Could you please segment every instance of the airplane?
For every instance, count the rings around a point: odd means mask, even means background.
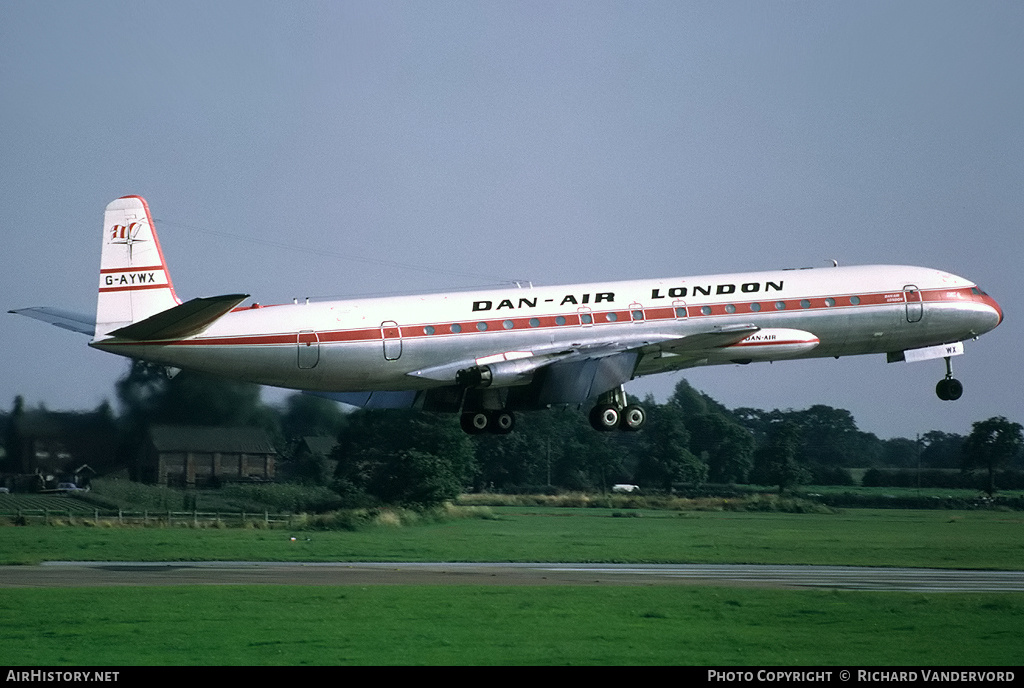
[[[514,428],[516,411],[594,403],[588,419],[597,431],[638,431],[648,419],[644,407],[628,400],[623,384],[638,377],[700,366],[886,353],[888,362],[945,359],[946,375],[935,387],[940,400],[960,399],[964,386],[952,376],[951,357],[964,353],[963,342],[998,327],[1004,315],[996,301],[967,279],[932,268],[882,265],[814,268],[540,287],[524,287],[378,298],[241,305],[250,295],[239,293],[182,300],[177,297],[146,200],[131,194],[113,201],[105,208],[96,318],[45,306],[10,311],[92,336],[91,347],[161,367],[171,376],[185,369],[266,385],[300,390],[364,408],[412,408],[460,414],[461,427],[468,433],[507,433]]]

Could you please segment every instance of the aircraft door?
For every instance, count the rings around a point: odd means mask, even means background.
[[[908,322],[912,323],[921,321],[923,316],[923,305],[921,293],[915,285],[906,285],[904,289],[906,304],[906,317]]]
[[[401,329],[395,321],[386,321],[381,324],[381,333],[382,337],[384,358],[387,360],[398,360],[402,352],[402,346]]]
[[[297,345],[297,360],[298,368],[303,369],[312,369],[319,363],[319,342],[317,332],[307,330],[298,332]]]

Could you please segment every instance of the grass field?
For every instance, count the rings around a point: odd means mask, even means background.
[[[71,665],[159,665],[521,664],[744,665],[1019,665],[1024,603],[1023,595],[927,595],[904,593],[813,592],[689,587],[449,587],[433,586],[315,587],[207,586],[171,588],[102,588],[55,590],[0,590],[0,664]]]
[[[598,509],[504,507],[487,510],[488,518],[462,518],[405,526],[379,526],[352,531],[307,531],[291,542],[293,531],[272,529],[144,528],[37,526],[3,528],[0,532],[0,564],[31,564],[47,560],[152,561],[243,560],[266,561],[542,561],[682,563],[748,563],[893,566],[952,568],[1019,569],[1024,563],[1024,515],[1017,512],[982,511],[850,510],[836,514],[788,514],[784,513],[625,511]]]
[[[0,589],[0,664],[58,665],[245,664],[611,664],[806,665],[1019,665],[1024,594],[947,594],[797,591],[702,587],[246,586]],[[960,568],[1020,569],[1024,560],[1024,518],[1017,512],[852,510],[836,514],[720,512],[672,512],[506,507],[490,509],[489,518],[467,518],[345,531],[77,526],[29,526],[0,528],[0,562],[30,564],[46,560],[551,561],[851,564]]]

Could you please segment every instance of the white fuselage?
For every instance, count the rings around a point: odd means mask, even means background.
[[[863,266],[779,271],[421,295],[238,308],[215,321],[204,333],[178,340],[137,342],[109,339],[94,341],[91,346],[125,356],[285,388],[329,392],[429,389],[453,384],[456,369],[476,362],[542,354],[553,351],[615,345],[639,352],[632,377],[695,366],[759,360],[888,353],[960,341],[992,330],[1003,318],[998,305],[968,280],[934,269],[905,266]],[[796,332],[803,336],[789,341],[786,336],[772,334],[776,341],[747,341],[737,345],[679,352],[658,344],[736,325],[754,325],[762,331]]]

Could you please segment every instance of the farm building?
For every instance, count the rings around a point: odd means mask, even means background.
[[[93,474],[106,472],[116,465],[118,436],[116,425],[109,407],[105,406],[92,412],[54,412],[43,409],[25,409],[18,399],[14,412],[6,417],[4,425],[5,456],[0,471],[7,475],[34,476],[33,483],[38,489],[55,487],[58,482],[73,481],[83,487]]]
[[[149,429],[149,446],[138,472],[144,482],[177,487],[203,487],[238,481],[268,481],[274,479],[277,453],[265,431],[259,428],[237,427],[154,426]]]

